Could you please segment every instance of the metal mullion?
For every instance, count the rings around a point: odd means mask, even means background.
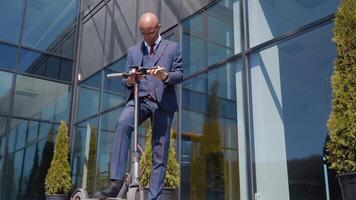
[[[83,16],[83,24],[84,24],[93,16],[103,8],[107,2],[112,1],[110,0],[102,0],[98,3]],[[81,9],[80,12],[81,14]]]
[[[101,83],[101,88],[99,94],[99,113],[97,114],[98,120],[98,125],[97,138],[96,151],[97,149],[96,155],[94,177],[93,193],[97,192],[96,191],[97,175],[98,177],[97,170],[98,172],[99,161],[98,161],[100,149],[100,145],[101,127],[102,115],[100,114],[102,109],[102,101],[103,97],[102,90],[103,92],[105,74],[103,70],[101,73],[102,78]],[[106,1],[105,3],[107,3]]]
[[[47,120],[32,118],[20,116],[12,115],[12,119],[22,120],[33,121],[34,121],[42,123],[46,123],[57,124],[59,125],[60,123],[58,122]]]
[[[14,70],[15,69],[3,68],[0,66],[0,72],[6,72],[14,74],[15,73]]]
[[[223,65],[228,63],[237,61],[237,60],[241,59],[242,55],[242,53],[240,53],[233,56],[227,58],[218,62],[203,68],[202,68],[199,70],[188,75],[184,78],[184,81],[192,78],[205,73],[209,71],[210,70],[221,67]]]
[[[82,23],[81,4],[81,0],[78,0],[77,13],[77,19],[76,23],[77,27],[76,30],[74,50],[75,54],[75,60],[72,71],[72,90],[71,101],[69,119],[69,136],[70,156],[70,160],[73,160],[73,154],[74,144],[75,140],[74,139],[76,134],[75,133],[76,128],[74,123],[75,123],[77,111],[78,93],[78,84],[79,66],[79,62],[81,46],[82,34]]]
[[[103,111],[100,111],[85,118],[81,119],[79,120],[81,121],[76,122],[75,125],[77,125],[81,123],[91,119],[100,115],[104,115],[105,114],[121,107],[124,107],[125,103],[122,103],[118,105]]]
[[[0,44],[11,46],[17,48],[18,46],[19,45],[8,41],[5,41],[0,39]]]
[[[34,78],[42,80],[50,81],[52,82],[64,84],[69,85],[71,85],[71,83],[66,81],[61,80],[48,77],[44,76],[42,76],[34,74],[23,72],[17,72],[16,74],[18,75]]]
[[[73,60],[75,59],[71,58],[57,54],[51,52],[45,51],[38,49],[32,48],[34,47],[25,46],[21,46],[21,49],[32,51],[34,52],[43,54],[59,58],[64,59],[70,60],[71,61],[75,61]]]
[[[208,11],[209,10],[205,10],[205,12],[206,14],[219,20],[229,24],[232,25],[233,25],[233,22],[229,21],[228,20],[213,13]],[[226,7],[227,9],[229,8],[227,7]],[[215,5],[217,5],[216,3]],[[214,6],[213,4],[212,6]],[[224,5],[223,7],[225,7]]]
[[[246,146],[247,146],[246,153],[246,158],[247,178],[248,182],[247,185],[248,199],[255,200],[254,193],[256,190],[255,175],[254,154],[254,150],[252,124],[252,112],[251,95],[249,90],[251,81],[250,79],[250,75],[247,51],[249,48],[249,38],[248,15],[248,0],[241,0],[242,20],[242,26],[243,32],[242,37],[243,47],[242,51],[243,77],[242,75],[243,83],[243,106],[245,111],[244,114],[245,122]]]
[[[182,136],[182,83],[179,83],[177,87],[178,89],[178,101],[179,107],[178,105],[177,124],[177,144],[178,150],[176,151],[178,155],[177,154],[178,159],[177,159],[179,164],[178,166],[179,170],[178,173],[180,178],[181,176],[181,153],[182,139],[181,134]],[[183,28],[181,23],[178,22],[178,24],[176,32],[178,31],[176,38],[179,43],[181,49],[179,50],[182,50],[182,37],[183,39],[182,32]],[[181,187],[179,184],[178,189],[178,200],[181,200]],[[180,11],[178,11],[178,20],[179,22],[180,15]]]
[[[332,14],[325,17],[311,23],[307,24],[292,31],[285,33],[270,40],[264,42],[251,48],[246,49],[246,54],[251,54],[261,50],[266,49],[273,46],[277,44],[288,40],[299,36],[303,34],[314,30],[323,26],[327,24],[332,23],[335,16],[336,15]]]
[[[221,44],[214,41],[208,40],[210,39],[203,37],[205,36],[201,36],[201,35],[194,32],[190,32],[187,30],[183,30],[184,33],[189,34],[189,35],[201,40],[208,42],[210,44],[214,44],[212,45],[218,46],[223,48],[228,49],[233,51],[234,49],[233,47],[229,47]]]

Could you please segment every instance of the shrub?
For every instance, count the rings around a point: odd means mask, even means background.
[[[327,159],[330,164],[330,168],[334,169],[339,173],[352,172],[356,172],[356,0],[342,0],[335,17],[335,24],[333,40],[336,45],[337,51],[337,56],[334,65],[334,71],[332,77],[332,89],[333,93],[332,102],[332,112],[328,121],[329,139],[326,145],[327,154]]]
[[[68,159],[68,129],[66,123],[63,121],[61,121],[59,128],[55,146],[53,156],[49,170],[45,180],[45,188],[47,194],[66,194],[70,192],[71,186],[70,165]]]

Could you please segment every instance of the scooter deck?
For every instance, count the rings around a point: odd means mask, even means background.
[[[106,198],[104,199],[100,198],[102,199],[96,198],[90,198],[88,199],[83,199],[86,200],[125,200],[127,199],[117,198]]]

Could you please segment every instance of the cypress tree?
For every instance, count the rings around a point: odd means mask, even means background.
[[[334,63],[334,71],[332,77],[332,90],[333,94],[332,101],[332,111],[327,124],[329,132],[329,139],[326,145],[328,163],[331,163],[330,168],[334,169],[339,173],[352,172],[356,172],[356,0],[342,0],[335,17],[335,23],[333,39],[337,49],[337,56]]]
[[[45,180],[45,188],[47,194],[58,194],[62,193],[66,194],[70,192],[71,186],[70,165],[68,159],[68,129],[66,123],[63,121],[61,121],[59,128],[53,156],[49,170]]]
[[[177,160],[175,158],[175,151],[174,146],[173,135],[171,132],[171,136],[167,166],[166,175],[164,183],[164,186],[167,187],[177,188],[180,184],[179,167]],[[145,149],[142,156],[140,160],[141,174],[140,181],[142,185],[142,186],[147,187],[149,186],[149,182],[151,174],[152,166],[152,146],[151,141],[152,135],[152,131],[151,127],[148,131],[148,133],[147,138],[145,142]]]

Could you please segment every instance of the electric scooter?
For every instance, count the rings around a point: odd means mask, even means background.
[[[139,80],[139,76],[146,75],[148,70],[158,68],[156,67],[148,68],[136,66],[130,67],[130,72],[108,74],[106,78],[123,78],[134,77],[134,86],[133,84],[134,90],[134,147],[131,153],[131,163],[130,174],[126,174],[123,185],[119,193],[116,198],[107,198],[107,200],[144,200],[144,189],[140,183],[139,179],[140,173],[139,163],[138,140],[138,133],[139,105],[138,96]],[[70,200],[95,200],[95,198],[89,198],[89,196],[85,189],[77,189],[71,196]]]

